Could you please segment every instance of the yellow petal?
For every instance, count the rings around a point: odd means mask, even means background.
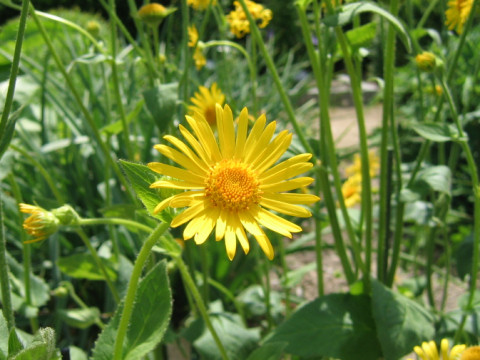
[[[156,206],[153,212],[155,214],[159,213],[167,207],[168,207],[170,202],[175,196],[171,196],[163,200],[158,204]]]
[[[258,157],[252,161],[252,168],[259,173],[263,172],[274,164],[286,151],[290,145],[292,137],[292,134],[285,130],[280,132],[277,137],[264,148],[260,155],[256,156]]]
[[[171,227],[175,228],[181,225],[202,213],[204,210],[204,202],[198,202],[193,206],[188,208],[174,218],[171,224]]]
[[[220,161],[221,155],[215,138],[210,126],[207,122],[203,117],[195,117],[195,119],[189,116],[185,116],[187,121],[195,133],[199,141],[207,153],[214,162]]]
[[[243,226],[240,221],[237,214],[235,214],[229,217],[229,221],[231,225],[235,230],[235,233],[243,249],[245,254],[248,254],[250,247],[247,236],[246,235]]]
[[[305,205],[312,204],[320,200],[318,196],[310,194],[292,193],[279,193],[281,194],[276,193],[274,194],[264,193],[261,198],[267,198],[283,202],[295,204],[301,204]]]
[[[276,122],[274,121],[267,125],[265,129],[256,141],[252,145],[248,144],[246,146],[245,163],[252,163],[255,158],[266,148],[270,141],[275,131],[276,127]],[[250,136],[247,142],[250,140]]]
[[[160,180],[155,182],[150,185],[150,188],[161,188],[182,189],[200,189],[205,187],[203,186],[199,186],[198,184],[185,181],[165,180]]]
[[[302,230],[301,227],[291,222],[264,209],[257,207],[257,211],[253,213],[254,218],[262,225],[270,229],[271,230],[281,234],[290,238],[292,237],[291,232],[299,232]]]
[[[167,135],[163,138],[179,149],[179,151],[196,164],[197,166],[206,171],[208,171],[208,164],[202,159],[188,146],[182,141],[179,139],[175,137],[170,135]]]
[[[204,177],[201,176],[189,171],[165,164],[156,162],[152,162],[147,164],[150,169],[154,171],[163,175],[169,176],[177,179],[187,181],[192,184],[197,184],[203,186],[205,182]]]
[[[312,155],[310,154],[300,154],[293,157],[278,164],[272,168],[264,172],[262,175],[263,178],[267,178],[272,175],[282,171],[291,167],[297,164],[302,164],[306,162],[310,159]]]
[[[312,216],[311,212],[304,208],[300,206],[291,204],[284,202],[266,198],[261,198],[260,205],[268,208],[274,211],[282,213],[288,215],[299,217],[308,217]]]
[[[268,176],[265,175],[265,173],[259,176],[259,180],[263,183],[270,183],[277,182],[291,178],[299,175],[306,172],[312,168],[313,164],[305,162],[301,163],[295,164],[287,168],[283,169]]]
[[[188,191],[183,193],[175,195],[171,201],[170,200],[169,206],[173,208],[185,207],[189,206],[193,206],[194,203],[199,202],[199,201],[203,203],[205,194],[204,191]]]
[[[260,246],[268,258],[272,260],[274,256],[274,251],[272,246],[268,238],[264,232],[260,227],[253,217],[248,214],[249,213],[243,212],[245,213],[239,213],[239,218],[242,224],[247,231],[254,236]]]
[[[218,213],[219,213],[218,209],[207,209],[205,215],[202,220],[202,225],[197,231],[195,235],[194,240],[197,245],[203,244],[207,240],[215,225],[218,217]]]
[[[198,141],[184,126],[180,125],[179,124],[179,129],[183,136],[190,145],[195,151],[202,160],[204,160],[207,165],[212,163],[213,161],[210,155],[204,150],[202,146]]]
[[[217,219],[216,230],[216,241],[219,241],[224,238],[225,234],[226,226],[226,217],[224,212],[220,211],[219,215]]]
[[[221,151],[223,158],[230,158],[234,155],[235,139],[235,132],[234,128],[233,115],[231,110],[229,106],[225,105],[224,109],[218,104],[216,104],[216,113],[217,119],[218,135],[220,146]]]
[[[227,255],[230,260],[233,260],[234,257],[236,252],[236,237],[235,232],[233,228],[227,224],[226,230],[225,233],[225,244]]]
[[[235,144],[235,148],[234,157],[240,160],[244,152],[247,134],[248,128],[248,111],[246,107],[244,107],[239,115],[239,119],[237,131],[237,135]]]
[[[245,160],[248,150],[255,145],[256,142],[262,133],[264,129],[266,121],[266,117],[263,113],[256,121],[253,126],[249,134],[245,143],[245,153],[244,151],[242,160],[246,161]]]
[[[266,192],[270,192],[275,193],[288,191],[308,186],[315,180],[310,177],[301,177],[293,179],[287,181],[283,181],[275,183],[269,183],[260,185],[260,190]]]

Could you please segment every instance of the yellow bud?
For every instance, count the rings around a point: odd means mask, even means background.
[[[415,60],[418,67],[421,71],[430,72],[431,72],[435,69],[436,65],[436,59],[435,55],[429,52],[422,52],[415,57]]]
[[[141,7],[138,12],[139,18],[148,25],[153,27],[158,26],[165,17],[174,12],[177,8],[167,8],[160,4],[156,3],[151,3]]]
[[[88,21],[86,25],[86,30],[94,37],[98,37],[98,36],[100,32],[101,26],[97,21],[93,20],[89,21]]]
[[[45,239],[51,235],[56,232],[59,226],[60,222],[56,216],[50,212],[40,207],[33,205],[25,204],[19,203],[20,211],[24,213],[31,214],[28,218],[24,220],[23,227],[29,235],[33,236],[35,238],[24,243],[31,243],[41,241]]]

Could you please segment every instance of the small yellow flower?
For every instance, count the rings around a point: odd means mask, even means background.
[[[153,26],[158,26],[163,19],[170,14],[176,10],[175,8],[167,8],[160,4],[156,3],[151,3],[141,7],[138,12],[138,17],[148,25]]]
[[[195,25],[190,25],[192,26],[188,26],[188,33],[189,39],[188,46],[191,47],[195,47],[197,44],[199,37],[198,31]]]
[[[188,207],[173,219],[171,226],[177,227],[188,222],[183,232],[183,238],[187,240],[193,238],[196,244],[204,243],[215,228],[215,238],[218,242],[224,238],[227,256],[231,261],[236,254],[237,239],[246,254],[250,248],[247,232],[253,236],[269,259],[274,259],[274,250],[261,225],[291,239],[293,233],[300,232],[303,228],[271,212],[300,217],[308,217],[312,215],[303,205],[313,204],[320,199],[315,195],[287,192],[311,184],[314,180],[309,177],[295,177],[311,169],[312,165],[309,161],[311,154],[300,154],[276,164],[289,147],[293,135],[287,130],[283,130],[274,137],[276,122],[267,123],[264,114],[258,118],[249,133],[248,109],[244,108],[241,112],[236,126],[229,105],[223,108],[217,104],[216,111],[218,141],[204,116],[197,112],[192,116],[185,116],[194,133],[192,133],[180,124],[179,129],[186,142],[170,135],[163,137],[177,149],[162,144],[154,146],[161,154],[179,164],[181,168],[161,163],[148,163],[149,168],[160,174],[174,179],[168,180],[162,179],[151,184],[151,188],[172,188],[186,191],[166,198],[157,205],[154,211],[157,213],[168,207],[179,208]]]
[[[203,86],[199,86],[199,92],[195,92],[193,97],[189,100],[194,104],[189,106],[188,107],[188,111],[191,116],[196,112],[200,113],[207,121],[211,127],[216,125],[216,105],[218,102],[222,107],[225,101],[225,96],[222,92],[218,87],[216,83],[213,83],[210,89]]]
[[[448,0],[448,8],[445,13],[446,17],[445,23],[449,30],[457,29],[456,30],[459,35],[463,32],[463,28],[465,24],[472,9],[473,4],[473,0]]]
[[[415,61],[418,67],[421,71],[427,72],[431,72],[435,69],[436,63],[436,58],[434,54],[430,52],[423,52],[415,56]]]
[[[440,346],[440,354],[436,345],[435,341],[423,342],[421,346],[415,346],[414,351],[421,360],[459,360],[459,357],[465,349],[467,345],[454,345],[449,352],[449,343],[447,339],[442,339]]]
[[[193,57],[195,64],[197,70],[200,70],[206,65],[207,61],[205,57],[201,48],[199,47],[198,46],[195,50]]]
[[[370,151],[369,154],[369,168],[370,176],[373,177],[377,174],[380,167],[380,160],[376,153],[374,151]],[[358,174],[361,175],[361,158],[359,154],[355,154],[354,157],[354,163],[350,166],[346,168],[345,172],[348,177]]]
[[[242,38],[248,33],[250,33],[250,25],[248,21],[247,17],[241,5],[238,1],[234,1],[235,9],[230,12],[226,17],[227,21],[230,25],[230,31],[238,38]],[[268,25],[271,20],[273,16],[272,11],[263,7],[263,5],[253,2],[255,1],[246,0],[246,4],[248,9],[252,16],[257,22],[260,28],[264,28]]]
[[[469,347],[464,350],[460,358],[460,360],[476,360],[480,359],[480,346],[471,346],[473,347]]]
[[[202,11],[206,9],[209,5],[216,5],[216,0],[187,0],[187,4],[191,6],[196,10],[198,11]]]
[[[28,218],[24,220],[23,227],[29,235],[35,238],[31,240],[25,241],[26,244],[41,241],[47,238],[51,235],[56,232],[60,224],[59,219],[55,215],[48,211],[40,207],[28,204],[20,203],[19,206],[21,213],[31,214]]]
[[[86,30],[94,37],[98,37],[99,33],[100,35],[101,26],[97,21],[93,20],[89,21],[88,21],[86,25]]]
[[[361,175],[355,174],[347,179],[343,184],[341,189],[345,204],[346,207],[352,207],[357,204],[361,202],[361,189],[362,191],[361,180],[362,180]]]

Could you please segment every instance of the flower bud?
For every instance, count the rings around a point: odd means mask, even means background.
[[[177,8],[167,8],[160,4],[156,3],[151,3],[141,7],[138,12],[139,18],[148,25],[153,27],[158,26],[165,17],[174,12]]]
[[[45,239],[57,231],[60,224],[59,219],[52,213],[40,207],[33,205],[26,204],[20,203],[20,211],[24,213],[31,214],[28,218],[24,220],[23,227],[29,235],[33,236],[35,238],[24,243],[31,243],[41,241]]]
[[[431,72],[435,69],[437,60],[434,54],[430,52],[422,52],[415,57],[415,60],[418,67],[421,71],[427,72]]]
[[[60,225],[67,226],[74,225],[78,224],[79,216],[76,212],[71,206],[67,205],[64,205],[56,209],[54,209],[50,212],[59,220]]]
[[[100,32],[101,26],[97,21],[93,20],[89,21],[88,21],[86,25],[86,30],[94,37],[98,37],[98,36]]]

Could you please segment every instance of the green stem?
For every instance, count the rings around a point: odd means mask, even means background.
[[[2,308],[3,314],[7,323],[7,327],[8,331],[12,330],[15,326],[15,321],[11,299],[10,287],[9,278],[9,269],[6,258],[6,240],[4,222],[3,199],[0,191],[0,284],[1,292]]]
[[[229,358],[225,349],[218,335],[211,322],[205,305],[202,299],[202,297],[193,280],[181,256],[176,256],[174,260],[181,274],[184,284],[191,294],[197,306],[198,310],[211,334],[220,352],[223,359],[228,360]]]
[[[106,225],[122,225],[126,227],[133,227],[145,232],[151,233],[153,229],[150,227],[136,221],[120,218],[91,218],[87,219],[80,219],[78,224],[82,226]]]
[[[36,15],[32,5],[30,5],[32,17],[36,24],[41,34],[53,57],[58,69],[62,74],[68,87],[75,99],[79,107],[93,134],[95,140],[105,156],[109,164],[115,172],[118,178],[131,200],[136,203],[137,200],[131,191],[128,183],[125,177],[103,141],[102,140],[100,133],[96,126],[93,118],[89,110],[85,107],[73,81],[68,73],[52,43],[49,36],[40,20]]]
[[[5,102],[0,121],[0,139],[3,139],[13,101],[20,60],[22,47],[24,36],[30,0],[23,0],[21,11],[19,24],[15,46],[9,81],[7,93],[5,98]]]
[[[289,271],[286,259],[285,246],[282,239],[281,238],[278,242],[280,263],[282,268],[284,280],[286,282],[288,282],[288,275]],[[285,314],[287,318],[290,314],[292,309],[291,310],[290,292],[290,288],[285,284],[283,284],[283,289],[285,293],[285,306],[286,310]]]
[[[90,252],[96,264],[102,273],[109,288],[113,296],[116,303],[118,303],[120,300],[118,293],[107,271],[96,250],[91,244],[89,239],[81,227],[76,228],[76,232],[82,240],[83,242]]]
[[[160,223],[157,227],[151,234],[144,243],[138,255],[134,265],[128,286],[120,321],[114,345],[113,360],[121,360],[123,357],[122,349],[128,327],[133,310],[137,288],[144,265],[150,254],[152,248],[163,233],[169,228],[170,224],[168,223]]]

